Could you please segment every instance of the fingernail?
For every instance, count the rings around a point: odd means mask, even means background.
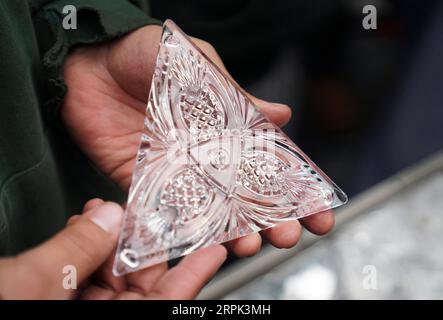
[[[123,214],[123,209],[118,205],[114,203],[109,202],[105,202],[93,210],[88,218],[92,221],[98,226],[108,233],[118,233],[120,226],[121,221]]]
[[[104,204],[104,201],[102,199],[96,198],[92,200],[89,200],[91,201],[89,202],[94,201],[94,205],[92,206],[91,207],[89,210],[94,210],[98,207]]]

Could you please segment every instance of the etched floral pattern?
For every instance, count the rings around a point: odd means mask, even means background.
[[[214,243],[223,242],[273,226],[280,222],[301,217],[346,203],[346,195],[285,135],[258,111],[238,86],[213,65],[173,22],[167,21],[164,27],[146,113],[145,125],[135,167],[124,221],[114,264],[114,274],[123,274],[164,261],[184,255]]]
[[[209,185],[191,169],[187,168],[171,178],[163,188],[160,198],[161,205],[176,208],[177,213],[177,217],[174,222],[177,224],[183,224],[188,222],[205,212],[213,196],[213,191]]]

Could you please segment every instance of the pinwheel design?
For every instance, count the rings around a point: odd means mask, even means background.
[[[164,261],[184,255],[214,243],[220,243],[264,229],[286,220],[295,219],[346,203],[346,196],[283,132],[258,111],[243,91],[199,50],[192,42],[172,21],[168,20],[164,26],[155,71],[153,76],[142,136],[114,266],[114,274],[123,274]]]

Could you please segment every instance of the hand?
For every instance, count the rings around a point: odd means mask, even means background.
[[[161,30],[160,26],[147,26],[131,33],[119,40],[93,47],[81,47],[71,54],[65,65],[65,77],[68,87],[68,91],[62,111],[62,117],[67,128],[84,153],[107,175],[119,184],[124,190],[128,190],[141,134],[151,78],[153,73]],[[313,233],[324,234],[333,227],[334,219],[332,210],[299,220],[283,223],[273,228],[261,232],[275,247],[288,248],[294,246],[300,238],[302,224]],[[282,126],[290,119],[291,111],[288,106],[270,103],[251,97],[254,103],[275,123]],[[255,254],[261,247],[261,235],[256,233],[233,241],[227,245],[237,256],[249,256]],[[193,40],[209,58],[226,71],[220,58],[212,46],[206,42],[194,38]]]
[[[94,299],[190,299],[195,297],[204,285],[215,273],[225,260],[226,256],[226,249],[220,245],[215,245],[199,251],[186,257],[176,266],[169,271],[166,262],[123,277],[114,277],[111,271],[113,259],[113,254],[117,241],[120,224],[123,213],[122,208],[115,203],[105,202],[99,199],[93,199],[85,205],[83,214],[74,216],[68,221],[67,227],[45,243],[16,257],[0,259],[0,299],[67,299],[71,298]],[[67,265],[75,267],[78,291],[63,286],[64,278],[68,276],[63,270]],[[70,279],[75,281],[75,276]]]

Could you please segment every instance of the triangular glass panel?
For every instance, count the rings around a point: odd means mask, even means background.
[[[281,222],[296,219],[344,204],[347,200],[346,196],[283,132],[260,113],[243,91],[208,58],[172,21],[168,20],[164,25],[146,113],[145,122],[114,265],[114,274],[120,275],[188,254],[199,249],[215,243],[220,243],[271,227]]]

